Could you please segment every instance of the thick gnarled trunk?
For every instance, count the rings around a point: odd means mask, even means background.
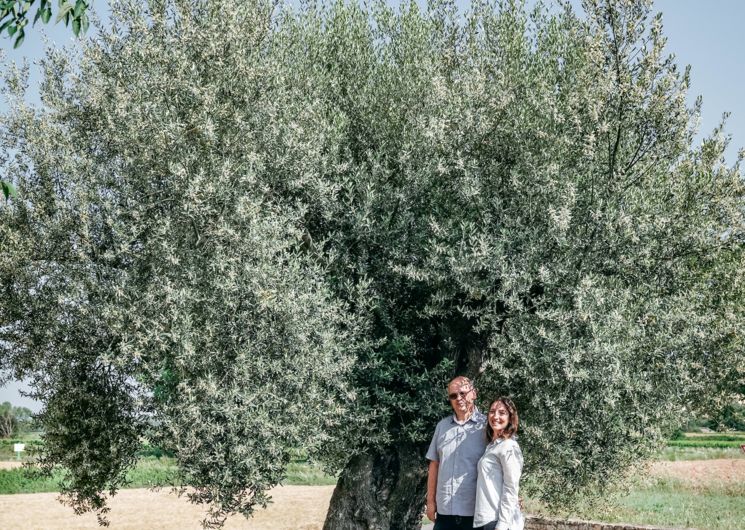
[[[323,530],[418,530],[421,526],[425,500],[427,471],[423,448],[414,446],[390,447],[388,451],[375,454],[356,456],[349,463],[342,473],[333,494]]]

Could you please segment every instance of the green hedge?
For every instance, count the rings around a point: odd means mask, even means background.
[[[13,460],[17,457],[13,450],[13,444],[18,443],[23,443],[26,445],[24,453],[22,453],[22,457],[28,457],[32,449],[43,447],[43,441],[38,439],[4,439],[0,441],[0,460]],[[146,444],[137,452],[137,456],[141,458],[153,457],[157,458],[168,457],[174,457],[173,453],[151,445]]]
[[[126,488],[134,488],[179,485],[177,468],[174,459],[165,457],[160,458],[148,457],[139,460],[135,468],[130,471],[127,476],[129,483]],[[52,492],[59,491],[59,485],[64,479],[64,473],[60,470],[51,477],[44,478],[31,476],[29,471],[24,468],[16,468],[7,470],[0,470],[0,494]],[[284,482],[287,485],[332,485],[336,483],[336,478],[325,474],[321,468],[306,461],[294,461],[289,464]]]
[[[31,449],[41,447],[42,443],[40,440],[16,439],[4,439],[0,441],[0,460],[10,460],[16,458],[16,454],[13,450],[13,445],[17,443],[21,443],[25,444],[25,449],[21,457],[29,456]]]
[[[671,440],[667,442],[668,446],[675,447],[715,448],[736,448],[745,443],[745,439],[725,440],[715,440],[692,438],[684,438],[686,439]]]
[[[0,470],[0,494],[33,493],[60,491],[60,483],[64,480],[64,472],[60,470],[53,473],[52,477],[39,477],[26,469],[20,467],[6,470]],[[177,469],[174,462],[170,459],[144,458],[138,462],[137,466],[127,474],[128,488],[149,487],[177,485]]]
[[[690,440],[722,441],[739,441],[745,444],[745,433],[730,433],[726,434],[708,434],[701,436],[684,436],[683,439]]]

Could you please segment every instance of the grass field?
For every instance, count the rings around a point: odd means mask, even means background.
[[[744,500],[745,488],[742,483],[736,487],[724,487],[713,485],[705,487],[694,487],[681,480],[657,478],[645,486],[637,486],[627,495],[620,498],[617,505],[612,508],[589,515],[589,519],[616,522],[674,527],[697,528],[703,530],[742,530],[745,526],[745,504]]]
[[[666,471],[677,471],[677,473],[667,473],[659,471],[650,479],[636,487],[631,493],[622,499],[613,520],[627,520],[633,517],[632,512],[642,516],[636,517],[635,521],[650,524],[683,526],[715,530],[742,530],[745,526],[745,460],[713,460],[701,465],[691,461],[689,467],[670,468]]]
[[[648,474],[635,480],[627,494],[616,496],[613,503],[606,509],[581,510],[571,516],[579,519],[681,528],[697,528],[703,530],[744,530],[745,523],[745,459],[709,459],[697,461],[693,460],[659,461],[651,466]],[[526,505],[528,513],[542,513],[542,507],[528,499]]]
[[[635,490],[621,500],[619,506],[610,512],[610,516],[603,519],[612,522],[627,522],[665,526],[672,526],[710,530],[743,530],[745,526],[745,504],[743,500],[745,489],[742,485],[730,488],[714,486],[699,488],[691,487],[683,481],[660,479],[648,487]]]
[[[627,494],[618,496],[609,509],[591,511],[578,514],[579,518],[611,522],[677,527],[697,528],[703,530],[745,530],[745,453],[739,447],[745,443],[745,432],[725,433],[687,433],[682,439],[670,441],[667,448],[661,451],[647,476],[641,477],[631,486]],[[526,507],[528,512],[540,512],[542,508],[529,500]]]

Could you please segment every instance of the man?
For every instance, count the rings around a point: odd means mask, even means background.
[[[477,472],[477,464],[484,452],[486,445],[485,432],[486,417],[475,408],[476,390],[468,378],[459,375],[448,384],[448,398],[455,414],[443,419],[438,424],[426,456],[429,461],[427,492],[427,517],[435,522],[434,530],[472,530],[476,494]]]

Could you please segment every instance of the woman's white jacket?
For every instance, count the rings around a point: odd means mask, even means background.
[[[516,440],[512,438],[498,439],[488,445],[483,456],[479,461],[474,520],[474,527],[482,526],[493,521],[498,521],[496,530],[522,530],[524,525],[523,517],[520,511],[518,498],[520,477],[522,472],[523,458],[521,450]]]

